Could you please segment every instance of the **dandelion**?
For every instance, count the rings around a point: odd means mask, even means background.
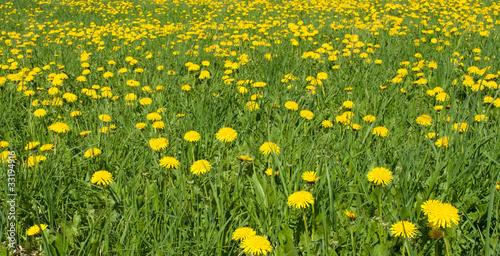
[[[48,113],[43,109],[38,109],[33,112],[33,113],[35,117],[42,117],[46,115]]]
[[[232,240],[238,241],[239,240],[244,240],[249,237],[252,236],[256,235],[256,233],[252,228],[248,227],[243,227],[236,229],[232,234]]]
[[[438,227],[442,228],[451,227],[451,223],[458,225],[460,218],[458,213],[458,209],[452,205],[447,203],[441,203],[436,206],[427,209],[427,214],[429,222],[433,227]]]
[[[333,127],[333,123],[329,120],[324,120],[323,122],[322,120],[322,125],[324,128],[328,128]]]
[[[89,150],[85,151],[84,156],[87,158],[93,158],[93,157],[101,154],[103,152],[97,148],[93,148],[91,149],[87,149]]]
[[[80,116],[83,114],[79,111],[72,111],[70,114],[71,117],[75,117]]]
[[[199,133],[195,131],[191,131],[187,132],[184,136],[184,140],[185,140],[189,142],[195,142],[199,141],[201,137]]]
[[[28,167],[32,167],[40,162],[45,161],[47,157],[39,155],[37,156],[29,156],[25,164]]]
[[[27,231],[27,236],[31,236],[39,234],[49,226],[45,224],[41,224],[39,225],[35,225],[30,227]]]
[[[193,174],[197,175],[200,174],[204,174],[210,170],[211,169],[211,165],[210,164],[207,160],[199,160],[197,161],[196,161],[191,165],[190,170]]]
[[[68,125],[64,123],[60,122],[56,122],[48,127],[48,129],[54,132],[59,133],[65,133],[69,131],[70,129]]]
[[[242,241],[241,248],[242,248],[244,252],[249,253],[253,255],[266,255],[270,252],[272,251],[272,247],[269,241],[264,237],[256,235],[247,238]]]
[[[443,102],[449,100],[449,98],[450,98],[448,94],[444,92],[439,92],[441,93],[438,93],[435,97],[437,101]]]
[[[380,126],[374,128],[372,133],[373,135],[377,135],[379,137],[386,137],[388,133],[388,129],[384,127]]]
[[[392,225],[390,229],[392,234],[396,237],[413,238],[418,232],[418,231],[416,227],[413,223],[406,221],[400,221]]]
[[[251,111],[258,110],[259,108],[259,106],[257,102],[255,101],[250,101],[246,103],[245,108],[247,110]]]
[[[161,130],[162,129],[165,127],[165,123],[162,121],[157,121],[153,123],[152,126],[153,128]]]
[[[355,213],[348,210],[345,210],[344,213],[346,216],[352,220],[356,218],[357,216]]]
[[[417,125],[418,124],[424,126],[428,126],[432,125],[432,118],[428,115],[424,115],[426,114],[422,115],[416,118]]]
[[[374,167],[367,175],[367,177],[369,181],[374,183],[377,185],[382,185],[384,186],[389,184],[393,179],[392,172],[387,169],[383,167]]]
[[[348,108],[346,109],[351,109],[356,105],[351,101],[347,101],[343,102],[343,107]]]
[[[376,119],[376,117],[372,115],[367,115],[363,117],[363,120],[370,123],[374,122]]]
[[[37,141],[33,142],[29,142],[25,147],[25,150],[29,150],[34,148],[38,146],[40,143]]]
[[[165,157],[161,159],[159,165],[168,169],[177,168],[180,164],[180,162],[176,159],[173,157]]]
[[[296,102],[292,101],[288,101],[284,104],[285,108],[288,108],[286,109],[294,111],[298,110],[298,104]]]
[[[9,147],[9,142],[5,141],[0,141],[0,147],[3,148]]]
[[[111,117],[109,115],[105,114],[101,114],[100,116],[99,114],[99,118],[98,116],[99,120],[100,120],[104,122],[109,122],[111,121]]]
[[[464,132],[468,130],[468,124],[463,122],[459,122],[461,123],[457,123],[453,124],[452,129],[452,130],[459,131],[460,133]]]
[[[306,171],[308,172],[304,172],[301,177],[302,177],[303,180],[311,183],[316,181],[320,179],[320,177],[317,177],[317,172],[311,171]]]
[[[271,168],[267,168],[265,172],[266,175],[271,176],[273,175],[273,169]],[[279,173],[279,171],[274,171],[274,175],[278,175]]]
[[[275,143],[271,142],[265,142],[264,145],[263,143],[259,149],[261,153],[265,155],[269,155],[271,152],[277,154],[277,156],[280,152],[280,149]]]
[[[158,151],[163,149],[167,147],[168,147],[169,143],[170,142],[166,139],[162,137],[158,137],[160,138],[150,139],[149,141],[149,145],[153,150]]]
[[[137,123],[136,126],[136,128],[140,130],[144,129],[147,125],[146,123]]]
[[[308,110],[304,110],[300,111],[300,116],[308,120],[309,120],[313,119],[314,115],[313,112],[312,112]]]
[[[310,192],[306,191],[299,191],[294,193],[288,197],[287,205],[298,209],[310,207],[309,206],[314,203],[314,200],[313,196]]]
[[[237,157],[239,160],[244,161],[250,162],[254,160],[250,157],[246,155],[241,155]]]
[[[48,151],[52,149],[53,149],[54,145],[53,147],[53,144],[45,144],[40,147],[40,151]]]
[[[113,177],[111,173],[107,171],[103,170],[101,170],[96,172],[92,175],[91,180],[90,182],[97,185],[102,185],[106,186],[107,185],[111,182],[113,181]]]
[[[162,116],[160,114],[156,112],[151,112],[153,113],[149,113],[147,116],[147,120],[153,121],[157,121],[162,120]]]
[[[229,127],[223,127],[225,128],[221,128],[216,134],[216,138],[221,141],[224,142],[230,142],[234,141],[237,137],[237,132],[233,129]]]
[[[442,137],[438,139],[435,143],[436,146],[439,147],[446,147],[446,149],[449,145],[449,137],[445,136],[446,137]]]

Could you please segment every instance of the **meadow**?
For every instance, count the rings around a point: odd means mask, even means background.
[[[500,53],[500,3],[488,0],[307,0],[212,0],[13,0],[0,3],[0,198],[0,255],[413,255],[500,255],[500,134],[500,63],[496,56]],[[8,202],[15,197],[14,222]],[[8,244],[11,237],[17,238],[15,244]],[[16,231],[8,231],[13,222]]]

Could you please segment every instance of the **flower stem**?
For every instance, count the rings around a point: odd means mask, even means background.
[[[443,238],[445,243],[446,251],[446,256],[450,256],[451,255],[450,252],[450,247],[449,242],[445,234],[446,233],[444,229],[443,234]]]
[[[306,213],[304,208],[303,213],[303,217],[305,228],[306,235],[305,233],[306,241],[306,246],[305,244],[307,252],[306,256],[307,255],[311,255],[309,253],[309,245],[308,228],[307,226]]]

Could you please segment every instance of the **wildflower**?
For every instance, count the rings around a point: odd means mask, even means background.
[[[201,72],[199,76],[199,79],[206,79],[210,78],[210,72],[205,70],[201,71]]]
[[[426,114],[419,116],[416,120],[417,124],[419,124],[424,126],[428,126],[432,125],[432,118],[428,115],[424,115]]]
[[[265,172],[267,176],[268,175],[269,176],[273,175],[273,169],[271,168],[267,168]],[[278,175],[279,173],[279,171],[274,171],[274,175]]]
[[[457,131],[457,130],[461,133],[467,131],[468,129],[468,124],[463,122],[459,122],[461,123],[457,123],[453,124],[452,129],[453,130]]]
[[[253,159],[246,155],[241,155],[237,157],[239,158],[238,159],[242,161],[246,161],[249,162],[253,161]]]
[[[33,112],[33,113],[35,117],[42,117],[46,115],[48,113],[43,109],[38,109]]]
[[[84,156],[87,158],[91,158],[95,156],[99,155],[103,152],[97,148],[93,148],[91,149],[87,149],[89,150],[85,151]]]
[[[387,169],[383,167],[374,167],[367,175],[367,177],[369,181],[374,183],[377,185],[382,185],[384,186],[389,184],[393,179],[392,172]]]
[[[153,128],[158,129],[163,129],[165,127],[165,123],[162,121],[157,121],[153,123],[152,126]]]
[[[272,251],[272,247],[269,241],[264,237],[256,235],[247,238],[242,241],[241,248],[242,248],[244,252],[249,253],[252,255],[266,255],[270,252]]]
[[[238,241],[239,240],[244,240],[249,237],[252,236],[256,235],[256,233],[252,228],[248,227],[243,227],[236,229],[232,234],[232,240]]]
[[[447,100],[449,100],[449,96],[448,94],[444,92],[441,92],[439,93],[435,96],[437,101],[443,102]]]
[[[138,128],[140,130],[144,129],[147,125],[148,124],[142,123],[138,123],[136,124],[136,128]]]
[[[156,112],[151,112],[153,113],[149,113],[147,116],[147,120],[153,121],[157,121],[162,120],[162,116],[160,114]]]
[[[430,139],[434,139],[435,138],[437,134],[433,132],[430,132],[426,134],[425,137]]]
[[[375,121],[376,119],[376,117],[372,115],[367,115],[363,117],[363,120],[368,122],[371,123]]]
[[[173,157],[165,157],[161,159],[159,165],[168,169],[177,168],[180,164],[178,160]]]
[[[182,87],[181,85],[181,90],[186,91],[190,91],[191,90],[191,86],[189,85],[183,85]]]
[[[351,219],[355,219],[357,216],[355,213],[348,210],[345,210],[344,213],[345,214]]]
[[[375,135],[379,136],[380,137],[386,137],[388,133],[388,129],[384,127],[380,126],[374,128],[372,134]]]
[[[9,147],[9,142],[5,141],[0,141],[0,147],[3,148]]]
[[[395,224],[392,225],[390,229],[392,234],[396,237],[413,238],[418,232],[417,228],[416,227],[413,223],[406,221],[400,221]]]
[[[106,186],[107,185],[111,182],[113,181],[113,177],[111,173],[107,171],[103,170],[99,170],[101,171],[98,171],[93,174],[90,182],[97,185],[102,185]]]
[[[156,151],[158,151],[167,147],[168,147],[169,143],[170,142],[166,139],[162,137],[158,137],[160,138],[151,139],[149,140],[149,144],[152,149]]]
[[[322,125],[324,128],[328,128],[333,127],[333,123],[329,120],[324,120],[323,122],[322,120]]]
[[[283,105],[288,109],[294,111],[298,110],[298,104],[296,102],[292,101],[288,101]]]
[[[48,129],[54,132],[59,133],[64,133],[69,131],[70,129],[68,125],[64,123],[60,122],[56,122],[48,127]]]
[[[216,134],[216,138],[221,141],[224,142],[230,142],[234,141],[237,137],[237,132],[233,129],[229,127],[223,127],[225,128],[221,128]]]
[[[460,219],[460,217],[458,213],[458,209],[457,209],[452,205],[448,203],[443,203],[437,200],[428,200],[422,204],[421,208],[424,214],[428,216],[429,223],[434,227],[442,228],[451,227],[452,222],[457,225]]]
[[[487,121],[488,119],[488,117],[483,114],[479,115],[475,115],[474,120],[477,122]]]
[[[346,101],[343,103],[343,107],[348,108],[346,109],[351,109],[356,105],[351,101]]]
[[[299,191],[294,193],[288,197],[287,205],[298,209],[310,207],[309,206],[314,203],[314,200],[313,196],[310,192],[306,191]]]
[[[264,82],[256,82],[252,84],[252,87],[259,88],[266,86],[266,83]]]
[[[27,231],[27,236],[31,236],[39,234],[48,227],[46,224],[41,224],[39,225],[35,225],[30,227]]]
[[[46,157],[44,156],[39,155],[37,156],[32,156],[28,157],[27,162],[26,160],[25,164],[27,167],[31,167],[38,163],[46,160]]]
[[[308,120],[309,120],[313,119],[314,115],[313,112],[312,112],[308,110],[304,110],[300,111],[300,116]]]
[[[147,97],[145,98],[143,98],[138,102],[142,105],[150,105],[152,103],[152,99]]]
[[[442,137],[438,139],[435,143],[436,146],[439,147],[448,147],[449,145],[449,139],[446,135],[445,137]]]
[[[53,149],[53,144],[45,144],[40,147],[40,151],[48,151],[52,149]]]
[[[37,141],[33,142],[29,142],[25,147],[25,150],[29,150],[34,148],[38,146],[40,143]]]
[[[277,154],[277,156],[280,152],[280,149],[275,143],[271,142],[266,142],[262,145],[261,145],[260,149],[259,149],[261,153],[265,155],[269,155],[271,152]]]
[[[184,136],[184,140],[185,140],[189,142],[195,142],[199,141],[201,137],[199,133],[195,131],[191,131],[187,132]]]
[[[204,174],[210,170],[211,168],[211,166],[209,162],[205,160],[199,160],[197,161],[196,161],[191,165],[190,170],[193,174],[197,175],[200,174]]]
[[[109,122],[111,121],[111,117],[109,115],[105,114],[101,114],[100,116],[99,114],[99,118],[98,116],[99,120],[100,120],[104,122]]]
[[[305,172],[301,175],[302,179],[308,182],[314,182],[320,179],[320,177],[317,177],[317,172],[309,171]]]
[[[252,111],[259,109],[259,106],[257,102],[253,101],[250,101],[246,103],[245,108],[246,109]]]
[[[82,113],[79,111],[72,111],[70,114],[71,117],[74,117],[81,116]]]

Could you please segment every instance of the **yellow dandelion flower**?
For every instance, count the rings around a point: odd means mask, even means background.
[[[147,125],[146,123],[137,123],[136,125],[136,129],[137,128],[140,130],[144,129]]]
[[[380,137],[386,137],[388,133],[388,129],[382,126],[379,126],[374,128],[372,134],[377,136]]]
[[[272,247],[269,241],[264,237],[256,235],[247,238],[242,241],[241,247],[243,250],[243,252],[249,253],[252,255],[266,255],[270,252],[272,251]]]
[[[312,112],[308,110],[304,110],[300,111],[300,116],[308,120],[309,120],[313,119],[314,115],[313,112]]]
[[[241,155],[237,157],[239,160],[244,161],[250,162],[254,160],[250,157],[246,155]]]
[[[99,120],[100,120],[104,122],[109,122],[111,121],[111,117],[109,115],[105,114],[101,114],[100,116],[99,114],[99,118],[98,116]]]
[[[280,149],[275,143],[271,142],[265,142],[264,145],[263,143],[259,149],[261,153],[265,155],[269,155],[271,152],[277,154],[277,156],[280,152]]]
[[[161,159],[159,165],[168,169],[177,168],[180,164],[180,162],[176,159],[173,157],[165,157]]]
[[[292,101],[288,101],[284,104],[285,108],[288,108],[286,109],[294,111],[298,110],[298,104],[296,102]]]
[[[374,122],[376,119],[376,117],[372,115],[367,115],[363,117],[363,120],[370,123]]]
[[[40,143],[37,141],[33,142],[29,142],[25,147],[25,150],[29,150],[34,148],[38,146]]]
[[[249,237],[252,236],[256,235],[256,233],[252,228],[248,227],[243,227],[236,229],[232,234],[232,240],[238,241],[239,240],[244,240]]]
[[[207,160],[199,160],[197,161],[196,161],[191,165],[190,170],[193,174],[197,175],[200,174],[204,174],[210,170],[211,169],[211,165],[210,164]]]
[[[113,181],[113,177],[111,173],[107,171],[103,170],[101,170],[94,173],[91,178],[91,183],[99,185],[103,185],[105,186],[109,184],[109,183]]]
[[[317,172],[311,171],[306,171],[308,172],[304,172],[301,177],[302,177],[303,180],[309,182],[314,182],[320,179],[320,177],[317,177]]]
[[[432,119],[429,115],[423,114],[425,115],[422,115],[416,118],[416,120],[417,124],[424,126],[428,126],[432,125]]]
[[[377,185],[382,185],[384,186],[389,184],[393,179],[392,172],[387,169],[383,167],[374,167],[367,175],[367,177],[369,181],[374,183]]]
[[[201,137],[199,133],[195,131],[191,131],[187,132],[184,136],[184,140],[185,140],[189,142],[195,142],[199,141]]]
[[[70,129],[68,125],[64,123],[60,122],[56,122],[48,127],[48,129],[54,132],[59,133],[65,133],[69,131]]]
[[[324,120],[323,122],[322,120],[322,125],[324,128],[328,128],[333,127],[333,122],[329,120]]]
[[[48,151],[52,149],[53,149],[53,144],[45,144],[40,147],[40,151]]]
[[[346,210],[345,209],[344,214],[346,214],[347,217],[351,219],[355,219],[357,216],[355,213],[348,210]]]
[[[230,142],[234,141],[237,137],[237,132],[233,129],[229,127],[223,127],[225,128],[221,128],[216,134],[216,138],[221,141],[224,142]]]
[[[89,150],[85,151],[84,156],[87,158],[93,158],[93,157],[101,154],[103,152],[97,148],[93,148],[91,149],[87,149]]]
[[[43,109],[38,109],[33,112],[33,113],[35,117],[42,117],[46,115],[48,113]]]
[[[442,137],[438,139],[435,143],[436,146],[439,147],[446,147],[446,149],[449,145],[449,137],[445,136],[446,137]]]
[[[167,147],[168,147],[169,143],[170,142],[166,139],[162,137],[158,137],[160,138],[150,139],[149,141],[149,145],[153,150],[158,151]]]
[[[45,224],[41,224],[39,225],[35,225],[30,227],[27,231],[27,236],[31,236],[39,234],[49,226]]]
[[[392,235],[396,236],[394,237],[413,238],[418,232],[418,231],[416,227],[413,223],[406,221],[399,221],[391,226],[390,230],[391,230]]]
[[[310,192],[306,191],[299,191],[294,193],[288,197],[287,205],[298,209],[310,207],[309,206],[314,203],[314,200],[313,196]]]

